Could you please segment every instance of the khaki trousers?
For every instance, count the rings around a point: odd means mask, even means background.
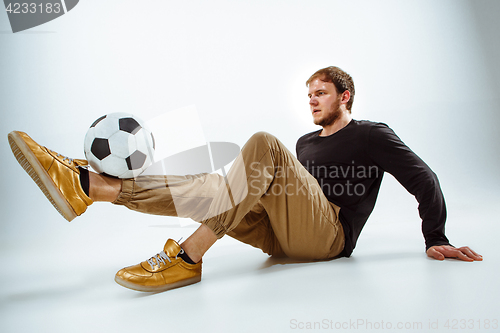
[[[260,132],[251,137],[235,160],[226,178],[216,173],[180,176],[144,176],[123,181],[122,191],[114,204],[124,205],[130,209],[149,214],[185,217],[205,224],[220,238],[226,234],[260,249],[267,254],[280,257],[285,256],[296,259],[315,260],[333,258],[343,250],[345,240],[343,230],[338,217],[340,208],[328,201],[316,180],[286,148],[278,139],[268,133]]]

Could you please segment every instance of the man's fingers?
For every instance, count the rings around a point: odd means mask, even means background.
[[[456,254],[456,258],[464,261],[474,261],[474,259],[470,257],[465,254],[459,249],[457,249]]]
[[[471,250],[467,247],[464,247],[460,248],[446,249],[449,251],[446,251],[445,256],[449,258],[455,258],[461,260],[470,262],[476,260],[474,259],[479,258],[479,257],[473,254]]]
[[[445,256],[435,248],[433,247],[431,247],[427,252],[428,256],[438,260],[444,260],[445,258]]]
[[[477,253],[468,247],[463,247],[458,249],[460,250],[470,258],[474,259],[472,260],[482,261],[482,256]]]

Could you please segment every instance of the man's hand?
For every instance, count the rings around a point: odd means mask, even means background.
[[[439,246],[433,246],[429,248],[426,252],[428,256],[434,259],[440,260],[444,260],[446,258],[453,258],[461,260],[470,262],[475,261],[481,261],[483,260],[482,256],[478,254],[468,247],[467,246],[458,248],[453,247],[449,245],[443,245]]]

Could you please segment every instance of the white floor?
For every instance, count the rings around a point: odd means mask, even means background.
[[[38,192],[27,198],[42,217],[32,218],[34,212],[18,211],[19,236],[1,244],[0,259],[3,268],[0,279],[0,332],[134,332],[138,331],[179,332],[260,332],[319,331],[397,331],[414,332],[471,331],[498,331],[500,289],[498,285],[499,259],[496,238],[500,231],[498,197],[485,194],[466,201],[453,194],[448,202],[449,218],[447,233],[454,245],[467,245],[484,255],[484,261],[471,263],[448,260],[440,262],[426,258],[415,201],[388,177],[384,182],[377,207],[363,232],[353,256],[327,262],[297,263],[274,260],[257,250],[224,236],[208,253],[204,260],[203,280],[199,284],[163,293],[151,294],[132,291],[117,285],[113,280],[115,272],[121,268],[146,259],[160,251],[166,238],[186,237],[195,229],[195,224],[173,218],[146,216],[125,209],[104,204],[94,204],[88,212],[71,223],[64,222]],[[40,233],[40,238],[32,234],[33,230]]]

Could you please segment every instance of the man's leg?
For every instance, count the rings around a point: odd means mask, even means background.
[[[291,258],[306,259],[325,259],[335,257],[343,250],[344,238],[342,227],[338,219],[339,208],[329,203],[316,180],[284,146],[280,141],[268,133],[256,133],[245,145],[228,174],[228,184],[220,184],[203,223],[213,230],[218,238],[229,233],[237,237],[241,222],[248,223],[246,217],[260,202],[267,213],[272,234],[278,242],[282,252]],[[269,238],[268,234],[251,233],[247,242],[251,243],[257,241],[251,237]]]
[[[180,176],[146,176],[135,179],[121,180],[89,172],[89,196],[94,201],[101,201],[124,205],[131,209],[146,213],[173,216],[179,216],[195,218],[205,212],[196,212],[196,208],[201,209],[206,206],[206,195],[203,195],[203,190],[210,192],[211,181],[218,182],[216,175]],[[141,291],[163,291],[192,284],[201,281],[201,260],[203,255],[215,242],[217,238],[210,228],[202,225],[181,245],[171,239],[168,240],[162,252],[139,264],[122,269],[115,275],[115,281],[125,287]],[[174,203],[174,196],[172,192],[179,195],[179,208]],[[185,205],[191,206],[192,210],[187,210]],[[200,185],[202,180],[201,188],[196,189],[196,185]]]
[[[95,202],[116,202],[122,190],[122,180],[91,172],[89,172],[89,197]],[[195,263],[201,261],[203,254],[216,242],[217,238],[211,229],[204,225],[202,225],[187,239],[181,245],[182,249],[186,252],[190,259]],[[171,195],[170,199],[155,204],[162,206],[168,206],[170,201],[171,208],[176,208]],[[169,216],[177,216],[177,211],[172,210]],[[194,184],[187,185],[186,182],[181,182],[189,187],[191,192]],[[167,182],[161,186],[161,190],[168,188]],[[195,212],[191,210],[190,216],[195,218]],[[176,177],[178,181],[187,177]],[[161,177],[166,182],[168,177]],[[207,179],[211,176],[205,175]],[[182,191],[185,195],[186,190]],[[192,205],[196,199],[193,199]]]
[[[92,172],[89,172],[89,197],[95,202],[114,202],[118,197],[121,192],[122,184],[122,180],[117,178],[107,177],[103,175]]]
[[[224,184],[224,178],[218,174],[204,174],[180,176],[141,176],[135,179],[124,180],[121,192],[113,204],[124,205],[129,209],[143,213],[167,216],[177,216],[191,219],[197,222],[202,222],[203,218],[207,216],[208,210],[221,184]],[[262,205],[258,203],[249,212],[240,223],[239,227],[228,233],[228,235],[253,246],[262,249],[266,254],[282,256],[283,254],[271,228],[268,216]],[[203,245],[194,246],[194,240],[198,240],[203,230],[207,231],[207,227],[202,225],[198,231],[181,244],[193,261],[198,261],[199,256],[206,252],[208,245],[216,240],[212,237],[203,238]],[[111,201],[118,192],[114,192],[106,201]],[[211,239],[208,243],[204,242]]]
[[[216,240],[226,233],[244,242],[260,248],[266,253],[312,259],[330,258],[341,251],[339,226],[336,210],[329,205],[314,179],[279,141],[267,134],[259,133],[251,138],[234,164],[228,176],[228,184],[218,175],[140,177],[136,180],[117,180],[89,173],[90,195],[95,201],[111,201],[145,213],[189,217],[196,221],[203,219],[204,224],[184,244],[195,258],[200,258]],[[80,183],[80,166],[85,165],[86,161],[69,159],[40,146],[23,132],[11,132],[8,138],[16,158],[60,212],[63,208],[71,213],[61,213],[69,220],[83,213],[93,201],[84,192]],[[169,240],[160,254],[146,261],[117,273],[117,282],[129,288],[147,291],[160,291],[198,282],[201,278],[201,263],[191,265],[178,257],[184,254],[183,250],[174,240]],[[277,177],[276,168],[291,169],[291,176],[287,172]],[[286,193],[295,187],[295,193]],[[316,241],[320,246],[311,246]],[[266,210],[272,212],[271,219]]]
[[[243,242],[259,248],[271,255],[281,256],[285,255],[302,259],[322,259],[334,257],[342,250],[344,241],[342,228],[338,219],[339,208],[328,202],[317,182],[291,153],[274,137],[266,133],[258,133],[247,142],[228,174],[227,184],[219,174],[208,174],[184,176],[146,176],[124,181],[122,192],[114,203],[124,205],[131,209],[146,213],[162,215],[187,217],[204,224],[182,244],[189,256],[198,260],[215,241],[214,234],[219,238],[226,234]],[[209,233],[206,227],[214,232]]]

